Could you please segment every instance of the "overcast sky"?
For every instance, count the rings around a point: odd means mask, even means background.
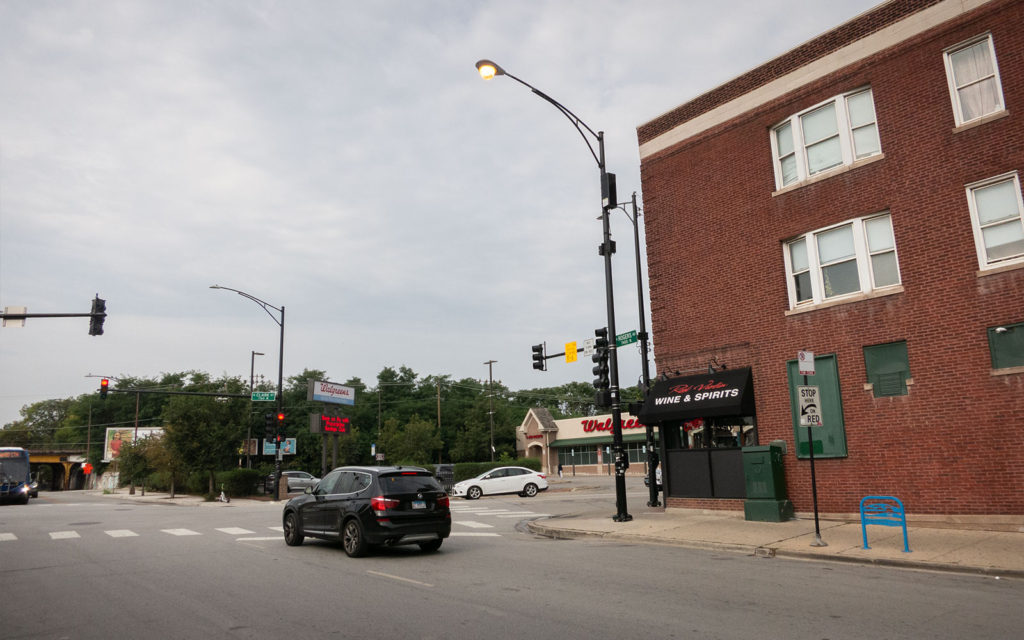
[[[276,381],[279,327],[256,303],[209,285],[238,288],[285,310],[285,377],[309,368],[325,370],[334,382],[358,376],[371,385],[382,367],[407,365],[419,374],[486,379],[488,360],[496,360],[493,377],[516,389],[592,380],[591,362],[550,362],[547,373],[531,369],[530,346],[545,340],[552,353],[606,325],[598,170],[582,139],[563,115],[509,78],[481,81],[473,64],[486,57],[560,101],[605,137],[609,171],[617,173],[620,202],[640,192],[636,126],[869,9],[877,0],[409,1],[276,0],[110,1],[0,0],[0,306],[26,306],[29,313],[87,313],[95,293],[108,301],[104,336],[88,336],[88,319],[30,319],[25,327],[0,329],[0,425],[18,419],[22,405],[96,391],[99,382],[86,374],[148,376],[191,369],[247,377],[256,350],[256,373]],[[639,327],[631,222],[620,211],[612,217],[617,331]],[[619,351],[622,386],[635,384],[640,374],[640,351],[630,346]]]

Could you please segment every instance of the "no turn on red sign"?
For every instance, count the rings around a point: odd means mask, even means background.
[[[814,353],[810,351],[799,351],[797,359],[798,361],[798,375],[815,375],[815,368]]]

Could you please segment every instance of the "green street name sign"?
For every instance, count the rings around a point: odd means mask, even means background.
[[[634,343],[638,341],[637,330],[633,330],[628,332],[616,335],[616,346],[619,347]]]
[[[251,401],[256,402],[271,402],[276,400],[276,392],[252,392]]]

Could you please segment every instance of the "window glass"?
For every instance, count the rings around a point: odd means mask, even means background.
[[[993,369],[1016,367],[1024,367],[1024,323],[1005,325],[988,329],[988,335],[991,359]]]
[[[983,225],[997,221],[1018,217],[1016,190],[1013,181],[1008,180],[991,185],[975,189],[975,198],[978,210],[979,222]]]
[[[807,246],[806,239],[801,239],[790,244],[790,253],[791,265],[793,273],[793,285],[796,290],[796,296],[798,302],[811,299],[812,295],[811,282],[811,275],[809,269],[809,260],[807,254]]]
[[[968,187],[973,222],[975,226],[976,239],[979,245],[979,260],[983,268],[999,261],[1024,257],[1024,222],[1022,218],[1020,187],[1016,172],[1009,177],[975,187]]]
[[[351,490],[353,493],[357,493],[369,487],[371,483],[371,477],[369,474],[356,472],[354,475]]]
[[[890,216],[880,216],[865,221],[865,231],[867,236],[869,248],[872,252],[895,248],[895,244],[892,232]]]
[[[325,495],[335,493],[333,490],[338,481],[338,480],[341,475],[341,471],[333,471],[326,475],[319,483],[315,492],[318,495]]]
[[[890,214],[883,214],[855,220],[837,227],[809,233],[787,243],[789,288],[791,308],[808,303],[820,303],[835,297],[859,292],[868,293],[874,289],[901,284]],[[808,241],[813,237],[817,252],[808,248]]]
[[[795,183],[838,166],[881,153],[872,93],[870,89],[862,89],[854,93],[838,96],[824,103],[789,117],[773,129],[776,153],[775,166],[778,188]]]
[[[950,51],[946,53],[947,73],[953,95],[954,109],[958,124],[965,123],[999,111],[1003,109],[1003,98],[991,35],[981,39]]]
[[[817,234],[818,251],[820,260],[823,264],[848,258],[854,255],[855,251],[851,226],[847,225]]]
[[[434,477],[428,474],[421,474],[409,475],[401,473],[382,475],[378,478],[384,495],[392,495],[408,493],[415,493],[423,491],[442,491],[441,487]]]

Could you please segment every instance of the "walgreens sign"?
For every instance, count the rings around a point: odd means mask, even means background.
[[[604,420],[590,419],[581,420],[584,432],[612,431],[613,429],[611,417]],[[646,428],[646,427],[635,418],[624,418],[622,421],[622,429]]]

